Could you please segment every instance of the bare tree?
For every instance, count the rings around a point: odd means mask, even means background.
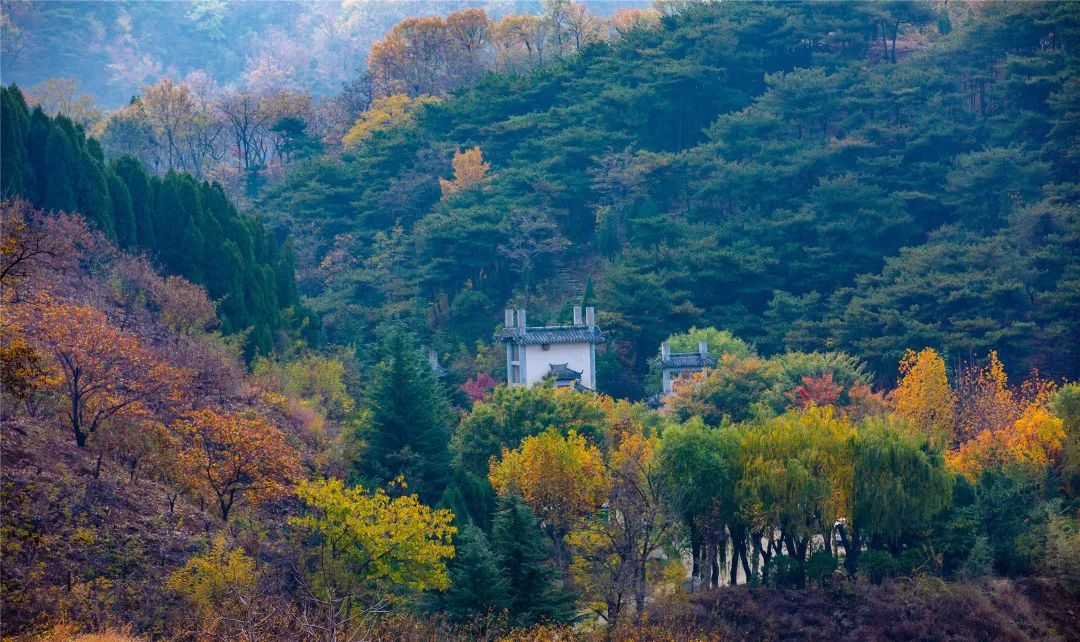
[[[525,294],[525,306],[528,307],[531,290],[531,282],[537,259],[543,255],[556,253],[566,248],[570,244],[561,234],[548,209],[535,207],[512,212],[503,222],[503,231],[507,238],[506,243],[499,245],[498,252],[511,262],[513,270],[521,276]]]

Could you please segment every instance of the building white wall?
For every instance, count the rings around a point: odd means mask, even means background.
[[[525,345],[525,362],[526,384],[531,385],[540,381],[550,372],[550,365],[566,363],[573,370],[582,372],[581,383],[591,389],[595,389],[595,380],[593,372],[593,345],[586,343],[575,343],[571,344],[551,344],[546,352],[541,345]]]

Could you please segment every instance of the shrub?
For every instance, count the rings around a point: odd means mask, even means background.
[[[862,554],[859,559],[859,572],[864,575],[874,584],[880,584],[883,580],[896,574],[898,566],[896,559],[891,556],[888,552],[877,550],[871,550]]]

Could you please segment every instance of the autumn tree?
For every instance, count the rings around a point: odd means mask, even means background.
[[[287,495],[302,475],[299,454],[288,444],[282,431],[261,417],[247,417],[240,414],[204,409],[193,412],[185,419],[174,423],[174,429],[181,437],[183,444],[182,463],[199,484],[211,493],[217,502],[223,520],[227,521],[236,501],[241,499],[253,505]]]
[[[101,312],[89,306],[54,301],[46,295],[33,303],[18,307],[13,315],[26,328],[31,341],[59,372],[62,380],[58,387],[68,405],[67,420],[79,447],[85,447],[89,437],[111,420],[120,421],[152,416],[177,404],[186,381],[190,380],[191,373],[164,363],[136,337],[111,324]]]
[[[346,149],[353,148],[367,139],[375,132],[411,123],[417,109],[426,104],[437,102],[437,98],[426,96],[409,97],[406,93],[394,93],[375,100],[371,105],[369,109],[361,114],[343,139],[343,144]]]
[[[190,609],[191,627],[202,637],[209,639],[264,639],[273,632],[289,625],[290,610],[275,596],[271,595],[267,587],[266,575],[241,546],[230,545],[224,535],[217,535],[211,542],[208,550],[190,557],[183,566],[168,577],[164,587],[180,596],[185,606]]]
[[[498,252],[510,262],[512,270],[519,274],[525,295],[525,306],[528,307],[536,265],[540,258],[546,255],[557,253],[569,246],[569,242],[562,235],[549,210],[541,207],[531,207],[526,209],[513,211],[507,216],[502,225],[502,231],[507,240],[498,246]]]
[[[87,242],[90,233],[81,218],[63,214],[58,217],[47,217],[44,212],[34,209],[26,199],[17,198],[0,201],[0,289],[17,299],[16,286],[44,270],[56,272],[73,267],[76,259],[76,245]]]
[[[1047,467],[1058,463],[1068,436],[1061,418],[1054,416],[1047,406],[1048,397],[1021,406],[1019,417],[1001,428],[984,428],[974,436],[946,454],[946,461],[951,469],[966,476],[971,480],[976,480],[987,470],[1004,470],[1016,476],[1040,479],[1045,473]]]
[[[982,365],[973,360],[960,366],[955,378],[955,395],[956,401],[954,439],[955,443],[962,443],[975,437],[985,429],[992,432],[1003,429],[1016,420],[1021,410],[1022,401],[1016,397],[1009,388],[1004,366],[995,351],[991,351]]]
[[[674,522],[667,513],[668,480],[655,460],[660,441],[656,436],[646,436],[639,428],[621,439],[617,449],[612,452],[607,467],[610,480],[606,514],[586,521],[568,535],[567,541],[572,553],[571,570],[576,582],[583,589],[583,597],[611,627],[616,627],[625,608],[632,604],[636,622],[642,617],[649,592],[649,576],[657,574],[655,555],[669,540]]]
[[[352,626],[371,609],[379,609],[397,596],[414,595],[429,590],[444,591],[450,586],[446,563],[456,553],[451,540],[457,529],[452,525],[453,515],[447,510],[434,510],[421,503],[415,494],[391,498],[381,489],[371,493],[359,486],[347,487],[338,479],[301,483],[296,494],[304,502],[305,512],[288,520],[304,544],[301,580],[311,607],[302,614],[305,625],[332,639]]]
[[[547,533],[556,547],[556,558],[560,566],[565,567],[566,559],[563,550],[564,538],[577,522],[595,511],[604,502],[610,481],[599,449],[573,430],[564,436],[552,428],[543,433],[526,438],[519,448],[512,450],[504,449],[501,457],[491,459],[489,479],[500,496],[519,494],[541,520]]]
[[[716,367],[706,372],[697,372],[675,383],[672,394],[664,398],[663,403],[665,410],[681,421],[697,416],[702,418],[709,425],[719,425],[727,419],[733,421],[743,421],[755,415],[755,406],[773,386],[779,375],[776,363],[753,355],[743,358],[730,353],[721,356]]]
[[[474,8],[450,13],[445,19],[449,48],[449,72],[451,76],[451,88],[477,80],[487,68],[487,53],[490,43],[491,22],[482,9]]]
[[[651,8],[630,8],[626,9],[618,9],[611,19],[611,25],[618,33],[625,33],[637,29],[650,30],[659,28],[662,16],[658,10]]]
[[[543,67],[548,49],[551,24],[541,16],[523,14],[506,16],[495,25],[492,31],[492,39],[497,51],[498,63],[501,69],[505,71],[528,70]]]
[[[943,359],[931,348],[926,348],[917,353],[911,350],[906,353],[900,363],[900,378],[891,398],[896,414],[911,421],[914,426],[942,444],[953,438],[952,434],[956,402],[955,395],[949,384]]]
[[[439,183],[444,199],[461,191],[470,189],[481,185],[485,180],[490,167],[489,163],[484,162],[482,152],[478,146],[464,152],[457,150],[452,160],[454,175],[453,180],[439,179]]]
[[[440,17],[410,18],[396,24],[382,40],[373,44],[369,54],[368,65],[379,92],[385,96],[400,92],[414,98],[423,95],[439,95],[447,91],[447,83],[449,38],[444,20]]]

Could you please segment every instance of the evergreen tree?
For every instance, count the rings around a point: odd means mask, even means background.
[[[33,171],[28,158],[25,140],[29,130],[30,116],[22,94],[15,85],[5,88],[0,86],[0,194],[26,194],[33,183]]]
[[[484,532],[474,524],[468,523],[460,527],[454,542],[456,554],[447,566],[451,582],[450,588],[438,598],[439,605],[453,621],[468,622],[479,616],[498,616],[509,606],[508,583],[493,554]]]
[[[106,173],[108,184],[108,191],[111,201],[111,208],[117,241],[122,248],[129,249],[138,248],[136,222],[133,210],[131,195],[124,181],[114,172],[110,170]]]
[[[448,442],[452,416],[446,393],[427,362],[407,335],[394,331],[381,345],[382,359],[374,369],[367,403],[371,411],[370,422],[360,437],[368,445],[359,463],[361,474],[381,484],[388,484],[401,475],[408,485],[407,492],[419,494],[423,502],[433,506],[440,498],[446,487],[450,474]]]
[[[568,622],[573,619],[575,595],[565,588],[557,570],[548,564],[548,540],[540,529],[535,516],[521,498],[515,495],[509,495],[500,499],[493,526],[491,541],[492,551],[508,582],[509,614],[513,624],[524,626],[543,621],[554,622]]]
[[[54,127],[49,131],[45,146],[44,165],[41,172],[36,173],[41,177],[43,185],[41,205],[47,210],[74,212],[77,206],[76,195],[73,180],[78,174],[79,161],[74,144],[65,130],[59,127]]]
[[[123,156],[111,162],[111,169],[123,182],[129,194],[135,229],[136,246],[148,250],[157,246],[154,228],[154,198],[150,179],[142,165],[136,158],[129,156]],[[117,219],[118,235],[121,226],[119,215]]]

